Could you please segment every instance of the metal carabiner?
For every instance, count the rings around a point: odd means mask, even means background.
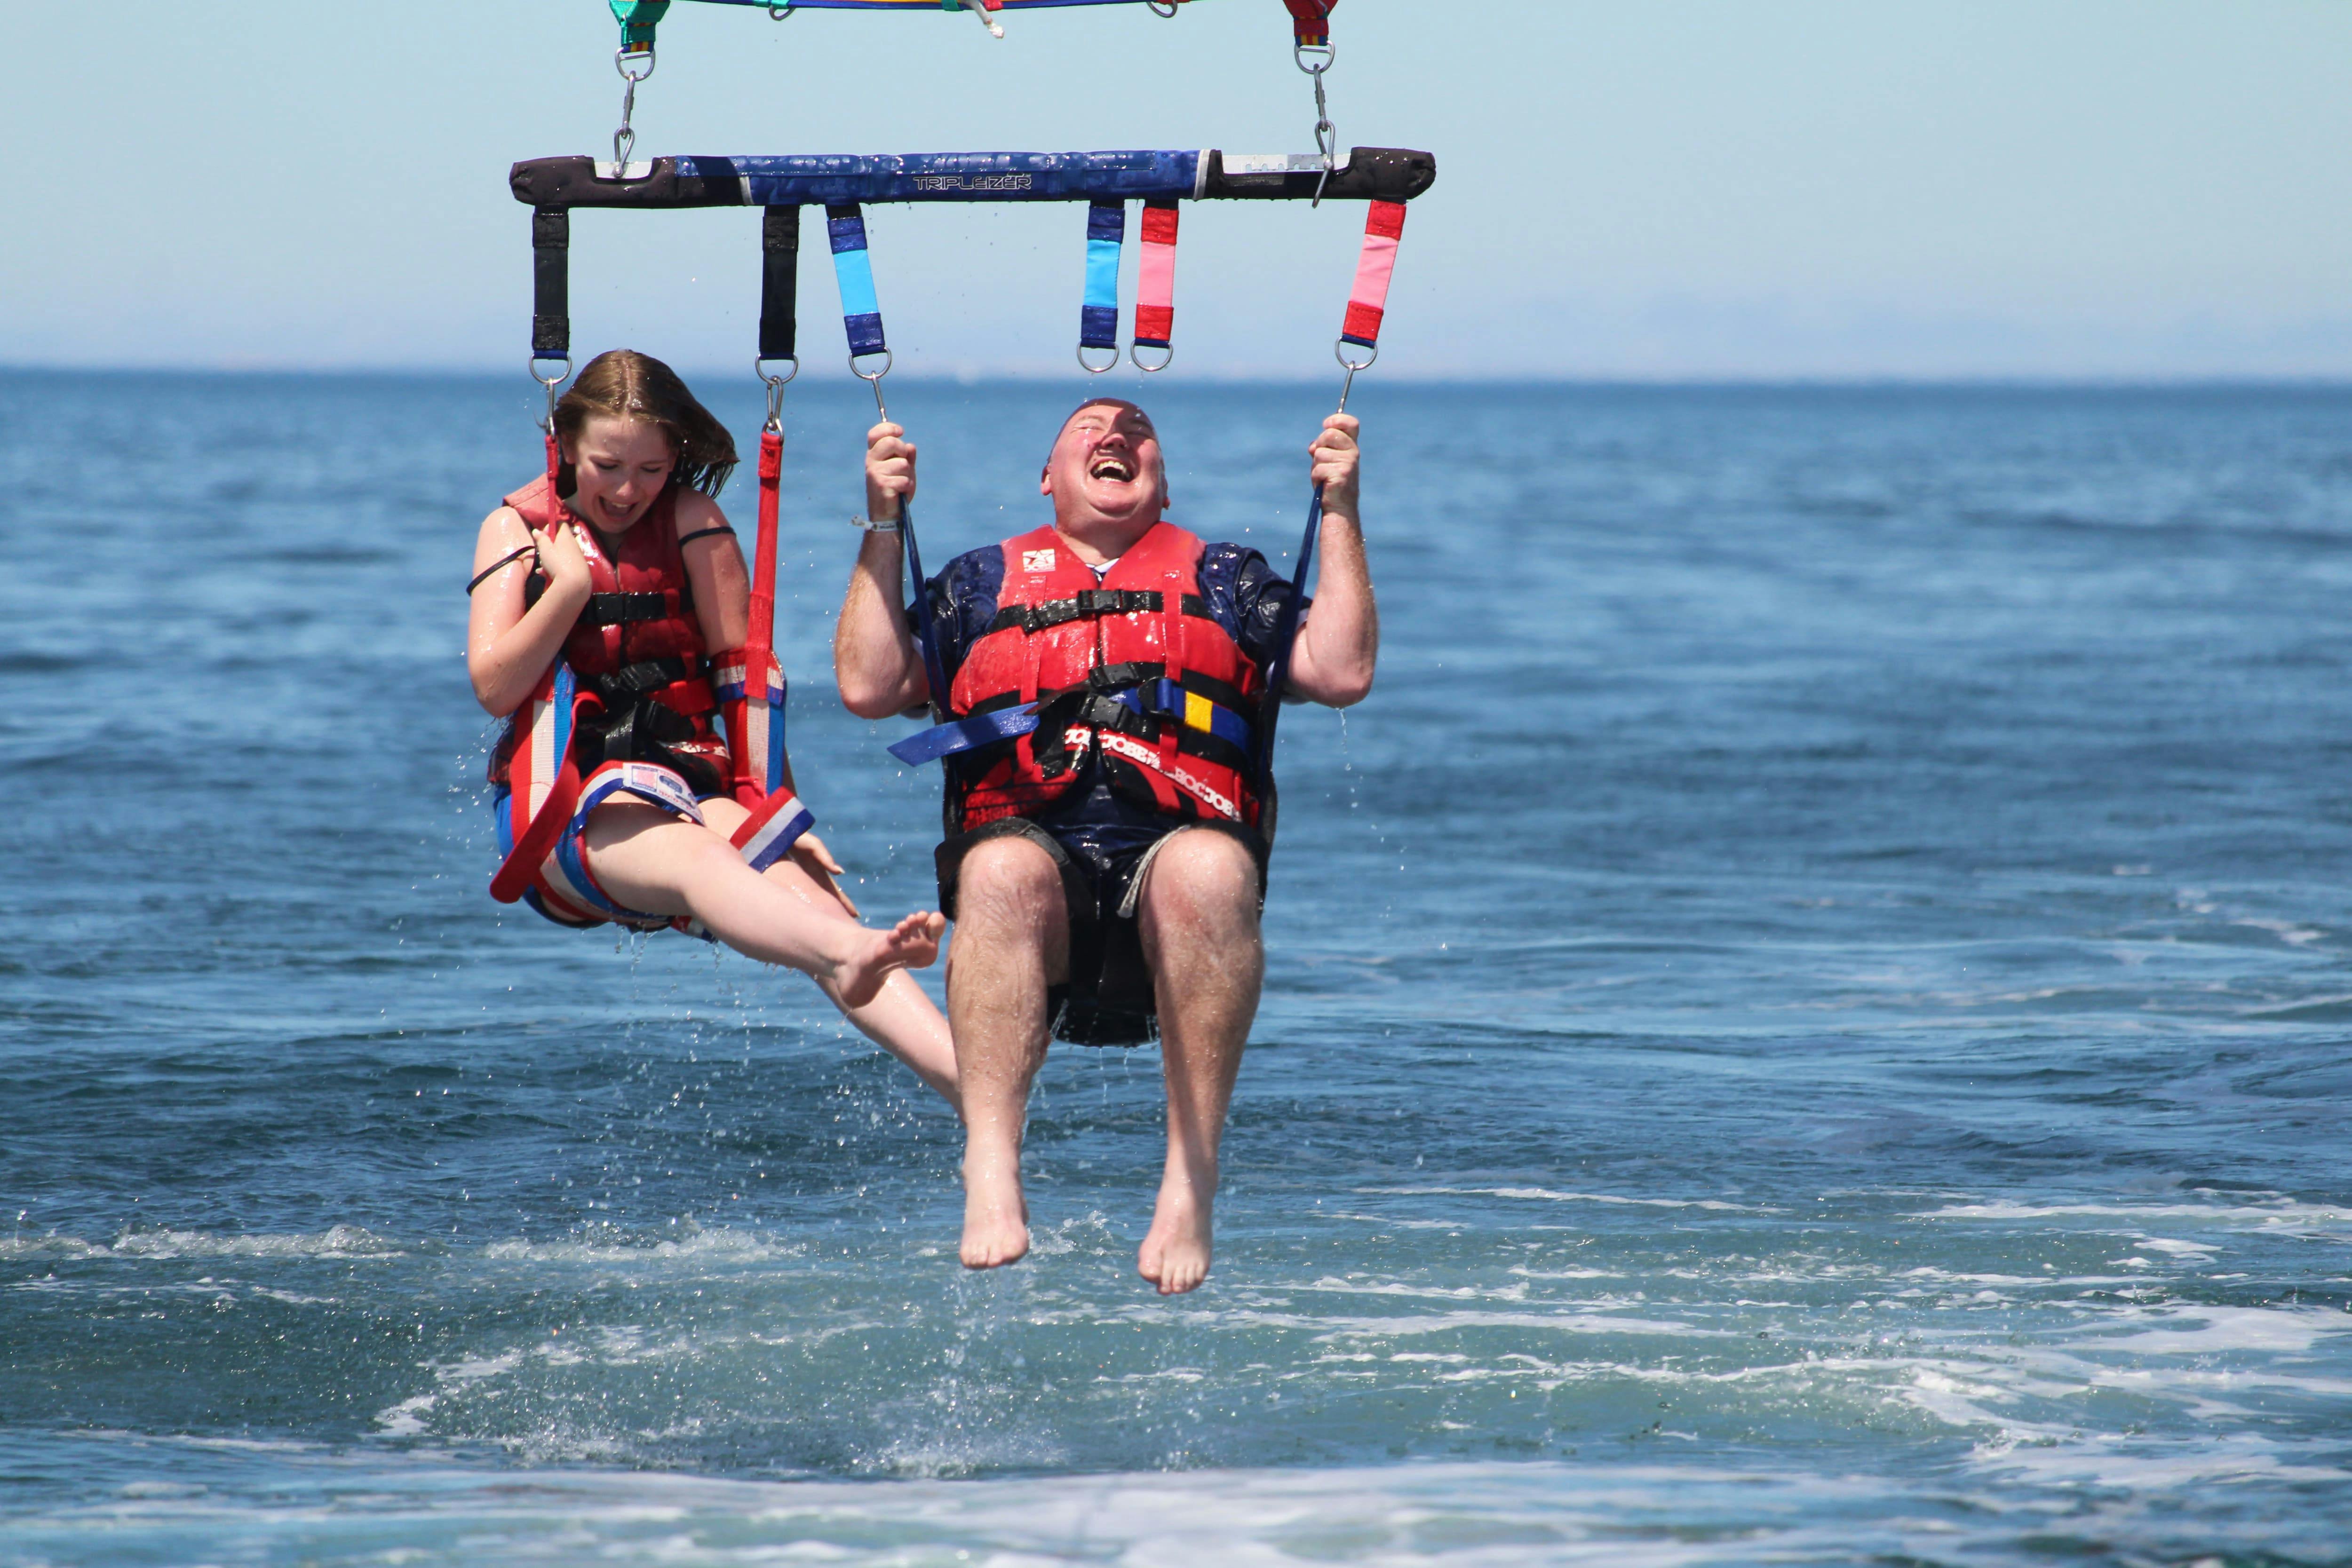
[[[766,391],[766,417],[762,431],[782,433],[781,411],[783,390],[797,376],[800,366],[796,355],[782,360],[792,367],[789,372],[780,377],[768,373],[763,367],[771,361],[764,357],[754,357],[754,375],[764,383]]]
[[[868,382],[876,398],[878,416],[887,423],[888,417],[881,388],[882,381],[890,371],[895,362],[895,356],[887,347],[879,351],[885,362],[880,370],[870,374],[858,368],[858,360],[875,357],[870,353],[866,355],[851,354],[848,362],[853,375]]]
[[[530,378],[542,386],[546,395],[547,410],[542,428],[552,434],[555,410],[560,400],[559,388],[572,377],[573,367],[569,354],[559,355],[534,353],[527,363]],[[562,369],[551,378],[541,375],[537,368],[541,362],[560,362]]]

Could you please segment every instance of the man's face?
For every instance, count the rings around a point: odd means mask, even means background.
[[[1040,492],[1055,499],[1057,517],[1082,521],[1087,514],[1119,521],[1156,516],[1166,502],[1164,466],[1156,434],[1148,415],[1130,406],[1108,402],[1085,405],[1063,427],[1046,465]]]

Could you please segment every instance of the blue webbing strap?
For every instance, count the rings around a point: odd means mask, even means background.
[[[1120,262],[1126,229],[1126,208],[1124,201],[1096,200],[1089,204],[1085,291],[1082,310],[1080,349],[1110,350],[1115,359],[1118,350],[1118,288]]]
[[[1033,732],[1040,726],[1036,703],[936,726],[887,747],[893,756],[908,766],[919,766],[959,753]],[[1148,685],[1109,694],[1114,700],[1139,714],[1165,716],[1215,736],[1246,751],[1253,738],[1253,727],[1242,716],[1186,691],[1178,682],[1162,677]],[[1195,722],[1205,709],[1206,724]]]
[[[827,206],[828,232],[850,353],[853,359],[887,350],[860,206],[853,204]]]
[[[916,614],[916,637],[922,659],[929,693],[927,706],[933,720],[940,720],[949,710],[949,685],[933,624],[928,581],[922,569],[908,503],[902,498],[900,508],[900,531],[904,544],[908,569],[912,580]]]
[[[1263,793],[1271,776],[1272,758],[1283,691],[1289,674],[1302,607],[1307,594],[1323,512],[1324,485],[1315,484],[1290,594],[1278,615],[1274,642],[1274,653],[1266,670],[1266,686],[1258,730],[1257,758],[1259,788]]]

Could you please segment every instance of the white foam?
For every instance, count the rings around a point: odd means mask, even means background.
[[[1784,1212],[1777,1208],[1736,1204],[1721,1200],[1638,1197],[1536,1187],[1476,1187],[1415,1186],[1410,1187],[1360,1187],[1352,1190],[1363,1195],[1492,1197],[1518,1200],[1593,1203],[1601,1205],[1767,1214]]]

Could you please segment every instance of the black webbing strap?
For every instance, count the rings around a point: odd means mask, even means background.
[[[660,592],[592,593],[576,623],[590,626],[604,626],[664,620],[670,614],[667,595]]]
[[[694,670],[683,658],[667,656],[629,664],[612,674],[584,677],[593,688],[609,702],[627,697],[648,695],[689,678]]]
[[[762,360],[796,360],[796,281],[800,231],[800,209],[796,204],[765,207],[762,238],[763,263],[758,356]]]
[[[987,629],[992,632],[1018,626],[1028,635],[1081,620],[1116,614],[1160,612],[1164,608],[1164,596],[1158,591],[1087,590],[1072,598],[1002,609]],[[1205,601],[1194,595],[1183,595],[1180,607],[1182,613],[1209,619]]]
[[[568,281],[569,212],[565,207],[534,207],[532,221],[532,239],[534,254],[534,306],[531,349],[534,357],[567,358],[571,348],[571,328],[568,310]]]

